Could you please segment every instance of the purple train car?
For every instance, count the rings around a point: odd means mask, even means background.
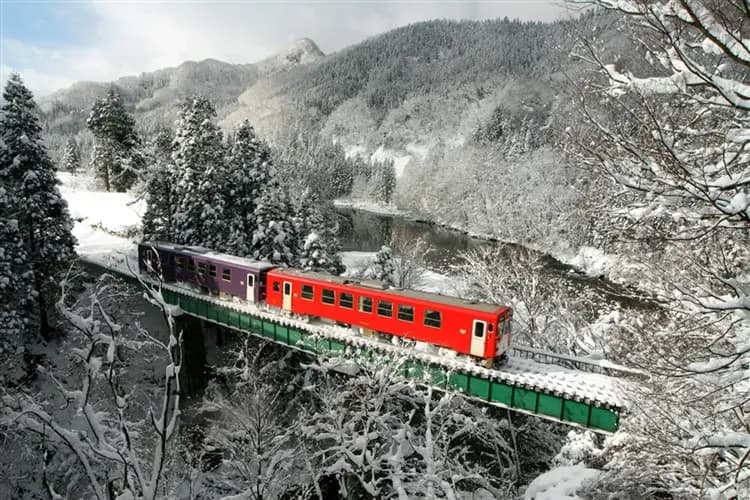
[[[161,275],[166,282],[178,281],[192,284],[205,293],[212,293],[237,297],[252,303],[265,301],[266,293],[266,272],[278,266],[265,262],[259,262],[248,259],[220,253],[201,247],[178,245],[166,242],[148,241],[138,244],[138,260],[140,273]]]

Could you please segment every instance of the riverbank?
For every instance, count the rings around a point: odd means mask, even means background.
[[[551,265],[594,279],[606,280],[615,285],[647,290],[649,285],[638,278],[643,274],[641,266],[619,254],[609,254],[595,247],[587,246],[568,251],[556,250],[526,242],[502,239],[491,233],[471,231],[456,224],[432,220],[405,210],[370,202],[363,202],[359,200],[334,200],[334,206],[338,209],[349,210],[378,216],[396,218],[415,224],[420,224],[450,232],[479,241],[503,245],[513,245],[538,253],[551,260]]]

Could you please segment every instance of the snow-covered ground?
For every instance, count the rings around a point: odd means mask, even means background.
[[[404,216],[408,215],[408,212],[399,209],[392,205],[386,205],[367,200],[351,199],[338,199],[334,201],[334,206],[342,208],[349,208],[376,214],[395,216]]]
[[[592,481],[599,475],[600,471],[588,468],[581,465],[574,466],[563,466],[554,468],[547,472],[542,474],[532,481],[526,490],[524,497],[525,500],[584,500],[575,494],[586,481]]]
[[[130,239],[120,235],[139,224],[146,208],[144,201],[136,201],[130,193],[111,193],[91,190],[94,184],[88,177],[59,172],[58,176],[62,182],[60,190],[68,204],[71,215],[75,221],[73,233],[77,240],[77,253],[82,256],[103,256],[132,251],[134,242]]]

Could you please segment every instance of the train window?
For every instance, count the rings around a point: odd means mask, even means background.
[[[404,321],[413,322],[414,316],[414,309],[412,306],[398,305],[398,319]]]
[[[484,322],[480,321],[475,321],[474,324],[474,337],[479,338],[483,338],[484,336]]]
[[[194,273],[196,268],[194,260],[192,258],[188,258],[187,261],[187,270]]]
[[[175,255],[171,254],[170,254],[168,258],[168,262],[170,266],[174,267],[176,264],[176,259]]]
[[[489,333],[493,332],[493,325],[492,323],[488,323],[488,331]]]
[[[392,317],[392,313],[393,305],[392,303],[387,301],[379,300],[378,303],[377,314],[381,316]]]
[[[309,300],[313,300],[314,292],[313,286],[309,285],[302,285],[301,293],[301,297],[304,299]]]
[[[438,311],[426,310],[424,316],[424,325],[429,327],[440,328],[441,326],[441,313]]]
[[[332,305],[335,304],[335,294],[334,290],[328,289],[322,289],[322,301],[324,304],[328,304]]]
[[[369,297],[360,296],[359,299],[359,310],[360,312],[371,313],[372,311],[372,299]]]
[[[339,306],[345,308],[352,309],[353,307],[353,295],[349,293],[342,292],[339,296]]]
[[[222,271],[222,279],[226,281],[231,281],[231,269],[227,268],[223,268]]]
[[[209,275],[212,277],[216,277],[217,275],[217,269],[215,265],[211,264],[209,266]]]
[[[275,292],[279,292],[280,290],[280,282],[276,281],[274,282],[273,283],[273,291]]]
[[[206,264],[202,262],[199,262],[197,265],[198,273],[206,275]]]
[[[177,267],[180,268],[184,268],[185,264],[185,260],[184,257],[181,256],[177,258]]]

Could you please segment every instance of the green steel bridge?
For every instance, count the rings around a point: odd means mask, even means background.
[[[603,433],[615,433],[626,405],[622,399],[621,376],[638,374],[627,369],[597,364],[576,358],[556,355],[531,349],[514,348],[507,364],[494,369],[489,369],[465,360],[444,357],[362,336],[344,327],[315,322],[308,322],[272,312],[252,305],[201,294],[174,284],[161,283],[161,292],[165,302],[179,307],[186,315],[220,326],[272,341],[316,356],[345,358],[353,361],[385,359],[395,363],[401,376],[443,391],[458,392],[465,396],[488,404]],[[118,273],[129,279],[137,279],[154,287],[158,285],[142,276],[135,276],[132,270],[88,260],[86,262]]]

